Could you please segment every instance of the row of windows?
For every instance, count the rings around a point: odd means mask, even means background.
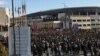
[[[80,27],[85,26],[83,27],[88,26],[100,26],[100,24],[79,24]]]
[[[88,10],[81,10],[79,11],[73,11],[73,15],[80,15],[78,14],[82,15],[96,15],[96,11],[92,10],[86,11]],[[99,15],[99,12],[98,13]],[[87,14],[87,13],[88,13],[89,14]]]
[[[6,26],[0,26],[1,30],[0,28],[0,31],[8,31],[8,27]]]
[[[82,20],[73,20],[73,22],[79,22],[84,21],[82,22],[91,21],[95,21],[95,19],[90,19],[92,20],[88,19],[86,20],[84,19]]]

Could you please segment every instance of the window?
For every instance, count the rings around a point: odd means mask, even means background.
[[[76,22],[76,20],[73,20],[73,22]]]
[[[79,24],[79,28],[80,27],[83,25]]]
[[[86,20],[83,20],[84,23]]]
[[[97,20],[100,21],[100,19]]]
[[[100,25],[100,24],[96,24],[96,25]]]
[[[87,21],[90,21],[90,19],[87,19]]]
[[[73,15],[79,15],[79,11],[75,11],[74,10]]]
[[[100,12],[98,12],[98,15],[100,15]]]
[[[83,10],[81,10],[80,13],[80,15],[87,15],[87,11]]]
[[[91,21],[95,21],[95,19],[91,19]]]
[[[96,11],[95,13],[95,10],[89,10],[88,13],[88,15],[95,15]]]
[[[77,20],[77,22],[81,22],[81,20]]]
[[[83,24],[83,26],[86,26],[86,24]]]
[[[87,24],[87,26],[90,26],[90,24]]]

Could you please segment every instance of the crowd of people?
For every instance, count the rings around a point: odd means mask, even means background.
[[[32,34],[32,40],[31,49],[33,56],[71,56],[69,55],[78,56],[82,55],[87,56],[89,55],[94,56],[100,56],[100,33],[99,31],[91,30],[80,30],[76,32],[75,32],[68,30],[41,30],[43,31],[34,32],[36,33]]]

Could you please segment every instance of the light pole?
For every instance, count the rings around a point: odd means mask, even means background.
[[[64,7],[65,9],[66,7],[66,3],[62,3]]]
[[[14,44],[13,49],[14,51],[13,54],[14,52],[13,56],[16,56],[16,48],[15,41],[16,43],[15,34],[15,29],[14,24],[15,26],[14,19],[14,0],[12,0],[12,13],[13,25],[12,24],[13,30],[13,42],[14,40],[13,46]]]
[[[64,26],[66,30],[66,18],[67,20],[66,15],[67,17],[66,13],[65,11],[64,22]],[[62,3],[64,6],[64,10],[66,7],[66,3]]]

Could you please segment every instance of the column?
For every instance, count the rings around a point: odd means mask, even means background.
[[[73,17],[73,13],[72,11],[72,15]]]
[[[95,12],[97,16],[98,14],[97,10],[96,12]]]
[[[79,15],[80,17],[80,13],[79,11]]]
[[[88,15],[88,10],[87,12],[87,17]]]

